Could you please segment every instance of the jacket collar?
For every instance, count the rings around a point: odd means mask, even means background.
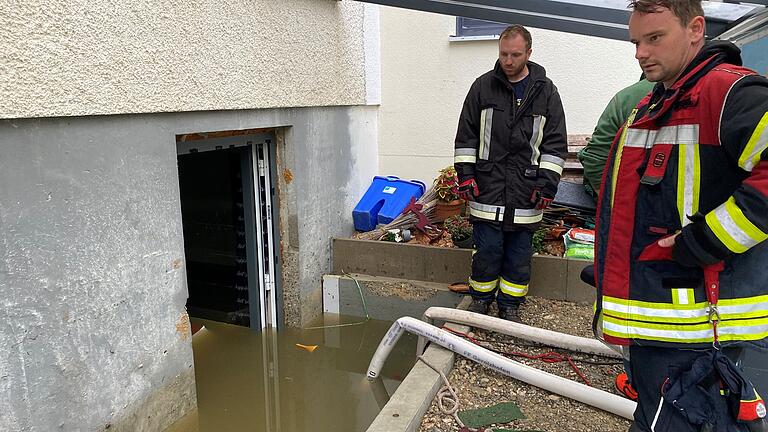
[[[529,71],[529,76],[531,81],[544,81],[546,78],[546,71],[544,67],[534,62],[529,61],[527,64]],[[495,64],[493,72],[495,77],[505,83],[510,83],[506,75],[500,65],[498,59]]]

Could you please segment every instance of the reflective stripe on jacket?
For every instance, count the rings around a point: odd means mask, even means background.
[[[724,56],[716,53],[694,61],[688,72],[669,89],[659,87],[639,104],[614,142],[602,186],[599,203],[595,268],[598,291],[596,330],[607,342],[625,345],[638,340],[647,345],[690,345],[712,344],[713,336],[701,269],[684,266],[651,253],[660,238],[681,231],[697,254],[725,262],[725,270],[720,273],[719,336],[721,342],[764,341],[768,333],[768,242],[768,178],[768,81],[751,70],[723,62]]]
[[[567,152],[565,119],[560,98],[555,86],[546,76],[544,68],[532,62],[528,62],[530,81],[519,107],[516,103],[512,87],[497,62],[495,69],[479,77],[473,84],[466,98],[459,121],[455,143],[454,162],[460,181],[475,178],[480,194],[470,206],[471,219],[501,223],[504,229],[535,229],[542,218],[542,212],[535,209],[530,197],[535,187],[548,196],[554,197],[565,163]]]

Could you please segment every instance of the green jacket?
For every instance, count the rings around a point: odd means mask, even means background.
[[[604,110],[586,147],[581,150],[577,156],[583,167],[584,183],[585,187],[589,193],[596,197],[595,191],[599,191],[604,167],[611,145],[617,133],[639,101],[653,89],[654,84],[644,79],[619,91],[611,100]]]

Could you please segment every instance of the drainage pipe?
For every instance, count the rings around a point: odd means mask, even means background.
[[[424,320],[432,325],[434,320],[438,320],[481,328],[523,339],[540,343],[550,346],[585,353],[614,358],[622,358],[621,354],[613,350],[598,340],[571,335],[530,326],[502,319],[458,309],[435,307],[429,307],[424,314]],[[422,354],[425,347],[424,339],[419,337],[418,354]]]
[[[405,331],[421,336],[462,356],[503,374],[543,389],[584,403],[629,419],[633,418],[636,403],[622,397],[551,374],[504,357],[441,329],[411,317],[402,317],[395,322],[380,343],[370,363],[367,375],[368,379],[372,380],[378,377],[386,359],[396,343]]]

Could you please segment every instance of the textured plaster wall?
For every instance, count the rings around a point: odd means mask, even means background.
[[[280,206],[285,318],[289,325],[299,325],[321,314],[321,274],[330,270],[330,237],[351,234],[351,211],[376,168],[377,107],[362,106],[64,118],[0,120],[0,317],[0,430],[29,432],[104,430],[159,431],[192,408],[195,398],[190,331],[184,306],[187,299],[175,139],[177,134],[280,126]]]
[[[366,70],[365,44],[376,41],[378,20],[367,19],[379,8],[352,1],[320,0],[229,0],[183,1],[175,0],[116,2],[99,1],[35,0],[24,2],[0,0],[0,118],[15,118],[282,107],[352,105],[378,99],[366,93],[374,76]]]
[[[0,121],[0,377],[0,431],[92,431],[115,425],[118,430],[155,430],[175,418],[173,411],[186,412],[194,403],[194,385],[189,323],[185,310],[186,288],[175,149],[172,142],[161,145],[155,130],[138,117]],[[154,395],[166,394],[169,385],[175,389],[167,402],[159,407],[152,402]],[[135,429],[119,429],[125,417],[134,418]],[[141,411],[141,404],[157,409]]]
[[[331,270],[331,238],[352,235],[352,210],[369,185],[378,166],[376,139],[378,134],[377,119],[377,107],[366,106],[347,109],[307,109],[295,110],[295,117],[278,146],[281,234],[285,320],[289,326],[303,326],[322,314],[322,294],[320,277]]]
[[[455,17],[387,7],[381,7],[382,99],[380,110],[379,144],[380,174],[420,179],[430,183],[439,169],[452,163],[454,138],[462,103],[474,79],[492,68],[498,55],[496,40],[451,42],[448,37],[455,34]],[[531,28],[533,43],[532,60],[544,66],[548,75],[556,84],[563,100],[569,134],[590,134],[601,112],[615,92],[637,80],[641,72],[634,57],[631,43]]]

